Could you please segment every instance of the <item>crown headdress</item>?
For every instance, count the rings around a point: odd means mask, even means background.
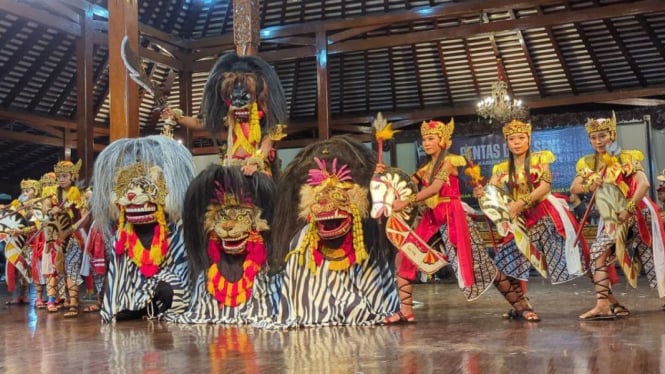
[[[597,118],[599,119],[589,118],[586,123],[585,128],[588,135],[594,132],[606,130],[610,132],[613,136],[616,132],[616,117],[614,111],[612,111],[612,118]]]
[[[454,130],[454,120],[452,117],[448,124],[438,121],[423,121],[421,125],[421,136],[432,135],[436,135],[440,137],[441,141],[441,145],[445,144],[448,149],[451,146],[452,142],[450,141]]]
[[[32,179],[23,179],[20,183],[20,187],[22,190],[25,189],[33,189],[36,196],[37,194],[37,197],[40,193],[41,188],[41,184],[39,181]]]
[[[40,182],[43,187],[50,186],[52,186],[56,184],[56,176],[54,172],[49,172],[45,174],[40,178]]]
[[[531,123],[525,123],[521,121],[517,120],[512,120],[512,121],[504,125],[502,130],[503,134],[506,138],[511,135],[519,133],[525,133],[531,136],[532,128]]]
[[[81,167],[82,163],[80,158],[76,164],[72,162],[67,160],[63,161],[59,161],[58,163],[54,165],[54,171],[57,175],[57,173],[69,173],[72,175],[72,179],[78,179],[79,171]]]

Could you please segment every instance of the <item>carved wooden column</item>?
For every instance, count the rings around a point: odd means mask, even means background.
[[[250,55],[254,55],[258,52],[258,48],[260,43],[260,22],[259,7],[260,5],[258,0],[233,0],[233,16],[234,38],[234,43],[236,47],[236,53],[241,56]]]
[[[121,58],[121,43],[124,36],[128,36],[130,48],[138,53],[138,15],[137,0],[108,0],[109,20],[109,70],[110,92],[110,140],[113,141],[122,138],[139,136],[139,94],[138,85],[130,79],[129,75]]]

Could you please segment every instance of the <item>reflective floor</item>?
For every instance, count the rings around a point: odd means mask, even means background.
[[[496,290],[490,290],[477,301],[468,304],[453,283],[420,284],[416,286],[415,299],[425,304],[416,311],[417,322],[412,324],[363,328],[317,328],[282,331],[269,331],[246,327],[175,325],[151,321],[120,322],[114,325],[102,325],[96,315],[82,314],[76,319],[64,319],[62,313],[51,314],[28,306],[4,306],[9,296],[3,289],[0,311],[0,373],[298,373],[660,373],[665,373],[665,313],[655,291],[648,288],[645,279],[640,279],[640,289],[627,289],[623,283],[614,289],[619,300],[633,312],[632,316],[614,321],[579,322],[576,316],[593,305],[593,296],[588,278],[554,287],[535,277],[529,284],[530,299],[543,320],[539,324],[504,320],[499,316],[509,308]]]

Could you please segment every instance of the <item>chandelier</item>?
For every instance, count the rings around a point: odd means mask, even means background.
[[[482,99],[477,105],[477,114],[481,117],[488,119],[491,124],[493,119],[502,123],[506,123],[514,119],[522,120],[526,120],[530,114],[528,108],[522,101],[510,96],[508,92],[508,84],[500,77],[492,86],[491,96]]]

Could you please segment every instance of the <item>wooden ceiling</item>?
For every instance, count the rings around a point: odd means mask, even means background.
[[[513,93],[537,113],[555,113],[582,106],[587,109],[605,103],[603,109],[663,104],[665,96],[665,1],[661,0],[472,0],[468,1],[432,0],[399,1],[395,0],[260,0],[261,43],[258,54],[272,63],[282,80],[291,114],[286,146],[298,146],[321,136],[318,105],[328,102],[330,134],[355,133],[368,138],[372,118],[379,110],[399,127],[407,128],[425,119],[456,117],[456,122],[476,121],[475,102],[490,91],[500,69],[504,71]],[[108,13],[106,0],[3,0],[0,9],[0,187],[16,189],[21,178],[41,176],[69,151],[76,157],[78,117],[80,64],[85,55],[92,61],[92,86],[82,99],[92,101],[94,122],[85,125],[94,128],[94,151],[99,151],[108,143],[109,121]],[[147,73],[169,93],[169,104],[197,113],[207,73],[218,56],[233,49],[233,4],[227,0],[138,0],[141,53]],[[141,134],[160,132],[151,95],[141,94]],[[194,154],[209,152],[212,144],[209,133],[189,133],[188,143]],[[327,71],[328,98],[322,102],[317,87],[321,71]],[[89,43],[81,43],[84,34]]]

